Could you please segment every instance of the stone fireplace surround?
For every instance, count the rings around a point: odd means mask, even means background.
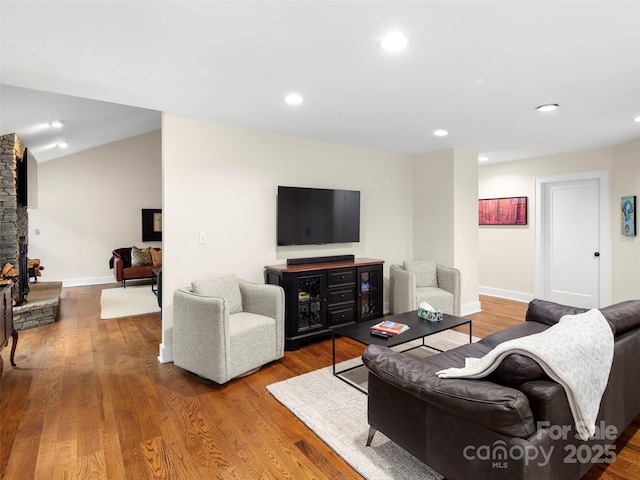
[[[15,268],[19,269],[19,257],[20,241],[28,243],[28,211],[26,206],[20,204],[18,200],[17,183],[18,162],[22,161],[25,151],[25,147],[15,133],[0,136],[0,268],[10,262]],[[14,327],[18,330],[34,327],[55,322],[57,315],[61,286],[59,281],[52,284],[41,283],[32,287],[33,299],[29,297],[23,305],[13,307]],[[19,282],[14,284],[13,289],[14,301],[20,296]],[[28,276],[28,271],[22,273]],[[44,291],[48,293],[43,295]]]

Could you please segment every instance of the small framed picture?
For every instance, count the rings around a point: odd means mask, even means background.
[[[625,236],[636,236],[636,219],[635,215],[636,203],[636,196],[623,196],[621,199],[621,233]]]
[[[142,241],[162,241],[162,209],[142,209]]]

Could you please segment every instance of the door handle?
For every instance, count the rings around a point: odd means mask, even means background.
[[[594,256],[597,257],[599,257],[600,256],[600,252],[596,251],[595,253],[594,251]]]

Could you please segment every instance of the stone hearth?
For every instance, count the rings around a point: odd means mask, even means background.
[[[14,303],[13,314],[15,330],[22,330],[52,323],[56,320],[62,284],[58,282],[42,282],[29,284],[28,267],[28,206],[36,207],[28,198],[27,176],[26,171],[29,158],[26,149],[16,134],[12,133],[0,136],[0,268],[7,264],[17,269],[18,278],[11,278]],[[32,177],[37,179],[37,173]]]
[[[62,282],[39,282],[31,284],[27,302],[20,306],[13,307],[13,314],[14,328],[17,330],[24,330],[56,322],[62,285]]]

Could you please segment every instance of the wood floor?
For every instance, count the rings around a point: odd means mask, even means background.
[[[355,479],[362,478],[266,391],[266,385],[330,365],[331,357],[331,340],[310,344],[249,376],[221,386],[201,379],[170,364],[159,364],[157,357],[161,334],[160,314],[154,314],[100,321],[100,286],[63,288],[59,320],[55,324],[21,332],[16,355],[17,369],[9,365],[9,347],[2,350],[6,368],[0,383],[0,477],[8,480],[45,479]],[[631,479],[640,477],[640,422],[637,418],[616,443],[617,462],[607,468],[595,467],[584,477],[590,479]],[[474,335],[483,336],[523,320],[526,305],[482,296],[483,313],[472,315]],[[360,355],[363,347],[346,339],[340,339],[339,361]]]

